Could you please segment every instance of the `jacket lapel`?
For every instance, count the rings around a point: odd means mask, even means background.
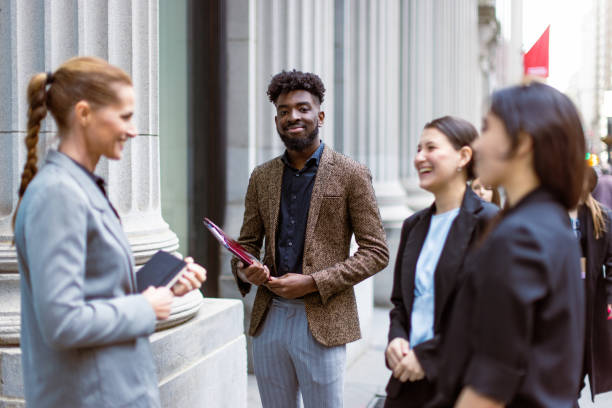
[[[107,209],[101,209],[103,223],[107,229],[115,238],[120,244],[123,250],[126,254],[131,262],[128,262],[129,266],[129,279],[131,290],[133,293],[137,292],[137,287],[135,279],[135,273],[134,269],[133,256],[129,242],[118,219],[106,203]]]
[[[135,277],[133,267],[133,257],[130,245],[119,221],[112,210],[107,199],[91,177],[68,157],[54,150],[49,150],[47,160],[65,169],[78,183],[85,192],[92,207],[101,213],[101,217],[104,225],[120,245],[127,256],[128,261],[129,275],[128,280],[130,284],[130,288],[132,292],[136,291]]]
[[[323,199],[325,186],[329,185],[328,181],[333,177],[334,166],[333,153],[326,144],[323,149],[319,163],[311,197],[306,228],[304,254],[309,252],[308,244],[312,241],[321,205]]]
[[[413,299],[404,304],[410,305],[410,310],[407,311],[410,316],[414,297],[414,292],[416,273],[416,267],[418,259],[428,232],[431,221],[431,217],[434,211],[434,206],[432,205],[417,222],[410,232],[405,245],[405,249],[402,260],[402,276],[410,276],[410,279],[402,279],[402,292],[405,299]],[[408,274],[403,272],[408,270]]]
[[[284,165],[280,157],[277,157],[274,161],[267,178],[267,184],[268,194],[267,194],[269,214],[269,221],[268,225],[272,228],[267,232],[266,236],[270,238],[270,242],[272,265],[276,265],[275,254],[276,256],[276,233],[278,228],[281,194]]]
[[[450,229],[437,265],[434,276],[435,294],[435,309],[434,313],[435,319],[434,325],[437,326],[440,320],[440,316],[457,283],[463,262],[473,236],[478,221],[476,214],[482,209],[482,205],[478,197],[473,192],[470,187],[467,187],[460,210]]]

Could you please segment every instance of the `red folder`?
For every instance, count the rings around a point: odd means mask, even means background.
[[[209,230],[216,239],[230,252],[239,259],[246,265],[252,265],[255,261],[259,261],[255,257],[248,252],[238,243],[234,240],[228,237],[225,232],[210,220],[208,218],[204,218],[203,223]]]

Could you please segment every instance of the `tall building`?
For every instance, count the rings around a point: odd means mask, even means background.
[[[595,106],[594,121],[597,125],[594,129],[594,136],[600,138],[608,135],[608,115],[612,116],[612,112],[605,112],[604,97],[606,91],[612,91],[612,0],[595,0],[595,70]]]

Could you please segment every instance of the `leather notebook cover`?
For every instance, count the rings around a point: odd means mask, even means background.
[[[180,276],[180,273],[186,265],[184,261],[174,256],[167,252],[160,250],[138,271],[136,272],[136,276],[138,292],[142,292],[150,286],[159,287],[164,286],[171,287]]]

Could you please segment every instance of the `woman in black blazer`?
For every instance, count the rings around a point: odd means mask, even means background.
[[[586,174],[585,189],[583,196],[577,209],[569,212],[574,229],[578,237],[583,259],[581,265],[585,288],[586,303],[585,326],[586,324],[584,361],[582,377],[588,375],[591,394],[593,400],[595,395],[607,392],[612,390],[612,320],[612,258],[611,211],[594,199],[591,193],[597,182],[597,176],[594,170],[589,167]]]
[[[430,407],[552,407],[559,408],[575,406],[582,368],[584,337],[584,293],[580,276],[580,254],[567,212],[576,206],[582,189],[585,150],[584,135],[577,110],[567,96],[540,82],[500,90],[493,94],[491,108],[484,121],[482,137],[475,144],[477,171],[485,184],[504,187],[506,195],[506,206],[476,249],[466,258],[464,279],[458,292],[443,340],[438,393]]]
[[[444,313],[451,303],[462,266],[465,253],[483,228],[485,220],[491,218],[497,211],[497,207],[480,199],[465,183],[473,177],[472,150],[470,146],[479,135],[473,125],[462,119],[447,116],[435,120],[425,126],[419,144],[414,164],[419,174],[420,186],[434,194],[435,200],[432,206],[413,215],[404,222],[395,268],[393,289],[391,299],[394,307],[390,315],[389,344],[386,351],[387,364],[393,372],[388,385],[385,407],[421,407],[433,397],[435,380],[438,374],[437,351],[441,335],[440,329]]]

